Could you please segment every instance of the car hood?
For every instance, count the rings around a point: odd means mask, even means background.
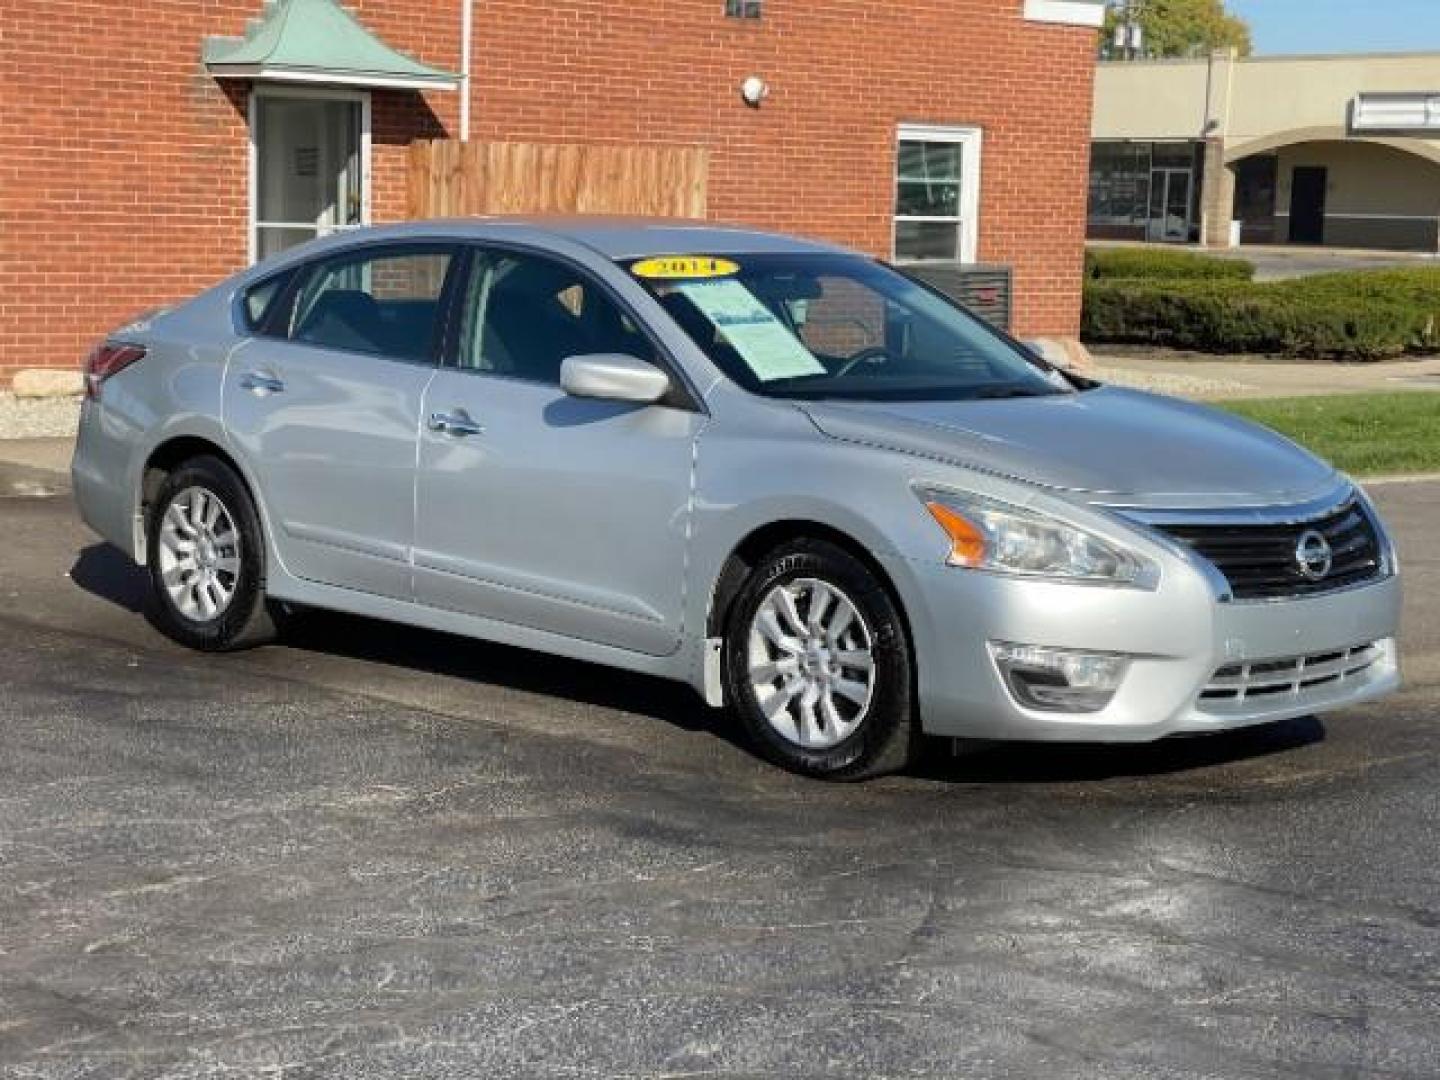
[[[1193,507],[1281,504],[1312,499],[1339,482],[1335,470],[1274,432],[1213,409],[1147,393],[1109,386],[1080,393],[1020,399],[938,402],[805,402],[799,405],[823,434],[842,441],[872,445],[1073,493],[1092,501],[1115,505]]]

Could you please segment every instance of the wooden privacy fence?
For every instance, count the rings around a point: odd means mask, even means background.
[[[603,213],[692,218],[704,218],[707,209],[708,151],[702,147],[648,147],[419,140],[410,146],[409,214],[412,219],[515,213]]]

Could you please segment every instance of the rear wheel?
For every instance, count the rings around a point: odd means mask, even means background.
[[[251,647],[272,640],[276,627],[264,594],[264,543],[258,516],[245,486],[229,464],[208,455],[184,462],[167,476],[150,505],[147,520],[148,563],[154,599],[154,622],[168,636],[186,646],[205,651],[227,651]]]
[[[753,741],[768,758],[796,772],[827,779],[856,780],[895,771],[908,764],[916,741],[909,640],[900,610],[877,575],[842,547],[820,540],[800,540],[782,546],[765,557],[742,589],[731,611],[726,639],[727,679],[731,698]]]

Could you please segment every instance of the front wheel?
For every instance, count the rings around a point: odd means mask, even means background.
[[[780,547],[762,559],[735,602],[728,625],[725,647],[730,697],[756,746],[770,759],[793,771],[825,779],[856,780],[899,770],[909,763],[916,740],[910,648],[903,617],[885,586],[866,565],[839,546],[820,540],[798,540]]]
[[[254,646],[273,639],[275,627],[263,590],[264,546],[258,515],[243,482],[227,463],[206,455],[184,463],[166,477],[150,506],[147,521],[148,566],[152,583],[154,622],[167,636],[188,647],[204,651],[230,651]]]

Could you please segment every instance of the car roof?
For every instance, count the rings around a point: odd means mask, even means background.
[[[612,260],[671,254],[854,254],[850,250],[836,245],[772,232],[684,219],[584,215],[560,216],[498,216],[419,221],[336,234],[357,242],[364,240],[447,237],[481,240],[507,239],[543,243],[547,240],[565,240],[581,244]]]

